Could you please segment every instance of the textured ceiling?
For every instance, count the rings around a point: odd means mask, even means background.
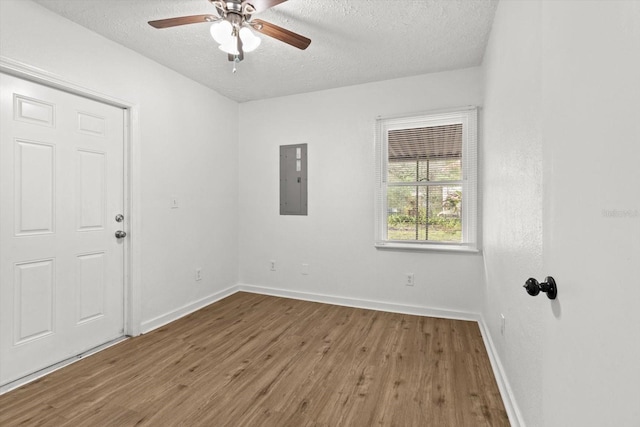
[[[262,35],[263,42],[257,50],[246,54],[236,73],[232,73],[232,64],[210,36],[207,22],[159,30],[148,25],[146,21],[189,15],[215,13],[215,8],[206,0],[34,0],[46,8],[150,58],[239,102],[313,91],[421,74],[476,66],[481,63],[498,0],[290,0],[254,16],[311,38],[312,44],[304,51]]]

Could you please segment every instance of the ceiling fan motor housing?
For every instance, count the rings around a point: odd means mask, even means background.
[[[227,11],[233,13],[241,14],[242,12],[242,5],[240,1],[236,0],[237,1],[227,1],[225,2]]]
[[[234,28],[238,28],[242,26],[244,20],[243,16],[234,12],[228,12],[226,16],[226,19],[232,24]]]

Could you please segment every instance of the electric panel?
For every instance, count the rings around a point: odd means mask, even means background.
[[[280,215],[307,215],[307,144],[290,145],[280,146]]]

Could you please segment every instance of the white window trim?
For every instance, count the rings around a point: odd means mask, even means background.
[[[382,249],[457,252],[480,252],[478,230],[479,213],[478,204],[478,158],[477,154],[478,144],[477,108],[473,106],[459,108],[434,111],[403,116],[385,117],[379,117],[376,122],[375,149],[375,161],[376,183],[374,199],[375,213],[375,248]],[[463,220],[462,233],[462,243],[437,242],[429,241],[396,241],[387,239],[387,174],[388,134],[390,130],[439,125],[453,123],[463,123],[462,150],[463,154],[462,158],[464,175],[462,183],[465,200],[462,205],[462,216]]]

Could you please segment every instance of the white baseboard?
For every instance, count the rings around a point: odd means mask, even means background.
[[[238,291],[238,286],[235,285],[228,288],[183,306],[175,310],[149,320],[142,322],[141,327],[141,333],[144,334],[170,323],[220,300],[234,294]]]
[[[488,355],[504,405],[512,427],[526,427],[519,409],[498,354],[493,342],[491,335],[482,315],[478,321],[478,323]]]
[[[385,302],[381,301],[357,299],[352,298],[321,294],[294,291],[283,289],[243,284],[237,285],[238,291],[289,298],[313,302],[317,302],[350,307],[423,316],[444,318],[458,320],[478,321],[481,316],[477,313],[471,313],[459,311],[430,308],[431,307],[399,304]]]

